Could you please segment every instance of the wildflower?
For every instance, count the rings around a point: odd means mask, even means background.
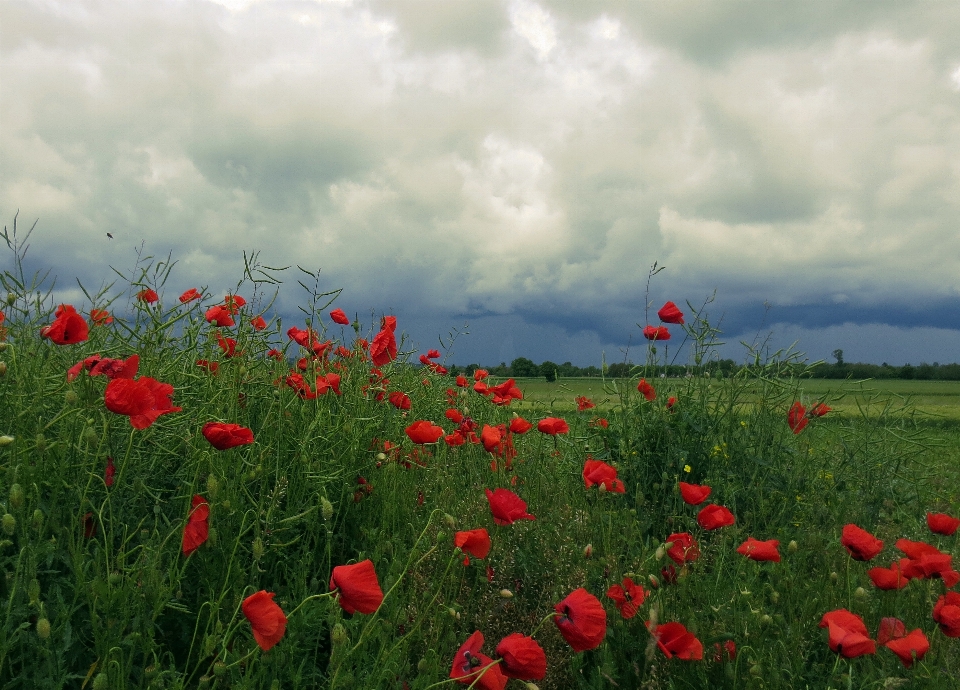
[[[338,566],[333,569],[329,585],[331,590],[338,589],[339,593],[338,603],[348,613],[358,612],[364,614],[369,614],[375,612],[381,604],[384,597],[378,582],[375,570],[372,561],[368,559],[355,564]]]
[[[960,638],[960,593],[954,592],[948,592],[939,598],[934,606],[932,616],[935,622],[937,622],[941,630],[945,636],[953,638]]]
[[[406,427],[405,432],[414,444],[423,444],[436,443],[444,434],[443,429],[426,420],[419,420]]]
[[[595,404],[591,400],[585,396],[577,396],[575,400],[579,413],[585,410],[594,408]]]
[[[107,310],[93,308],[90,312],[90,318],[94,326],[99,326],[108,325],[113,322],[113,318]]]
[[[278,361],[283,361],[284,355],[283,357],[283,352],[275,348],[271,348],[267,353],[267,356],[272,358]]]
[[[546,658],[543,648],[531,637],[525,636],[519,633],[512,633],[500,641],[496,648],[496,653],[501,659],[501,670],[505,676],[522,680],[540,680],[544,678],[546,673]]]
[[[209,529],[208,520],[211,508],[205,498],[199,495],[195,495],[192,500],[192,508],[183,532],[182,551],[184,556],[188,557],[208,539]]]
[[[656,397],[656,393],[654,387],[645,380],[645,378],[641,378],[638,384],[637,389],[647,401],[653,401]]]
[[[104,480],[105,486],[110,487],[115,483],[115,478],[116,468],[114,464],[113,458],[108,456],[104,472]]]
[[[342,325],[347,325],[350,323],[349,319],[345,313],[341,309],[337,308],[328,313],[330,317],[335,323]]]
[[[266,322],[262,315],[259,315],[251,320],[251,325],[256,331],[260,331],[264,330],[267,326]]]
[[[698,524],[705,530],[714,530],[723,527],[735,524],[735,517],[728,508],[714,504],[706,505],[698,514],[697,519]]]
[[[625,493],[625,488],[623,482],[617,478],[617,469],[601,461],[588,457],[585,462],[582,474],[587,489],[595,485],[600,485],[607,491],[619,493]]]
[[[125,360],[108,358],[99,358],[98,354],[93,357],[85,359],[82,363],[88,368],[90,376],[98,376],[102,375],[112,380],[117,378],[132,379],[137,373],[139,366],[139,355],[135,354]],[[69,371],[79,373],[75,371],[78,365],[76,365]],[[70,372],[68,372],[68,380],[70,380]]]
[[[931,513],[927,512],[926,517],[928,527],[932,532],[948,536],[955,534],[960,526],[960,518],[956,518],[946,514],[940,513]]]
[[[947,588],[954,587],[960,580],[960,574],[952,569],[952,555],[942,552],[935,547],[924,542],[916,542],[905,539],[899,539],[896,543],[897,548],[905,553],[909,557],[903,564],[903,573],[910,578],[927,578],[938,577],[942,578]]]
[[[485,642],[482,633],[478,630],[473,633],[458,650],[455,656],[449,677],[464,685],[469,685],[480,690],[503,690],[509,679],[504,675],[500,668],[500,664],[496,664],[492,659],[479,651]]]
[[[194,363],[198,366],[206,369],[212,374],[217,374],[219,367],[219,363],[215,361],[210,361],[203,359],[199,359]]]
[[[202,434],[215,449],[223,451],[235,447],[254,443],[254,435],[250,429],[237,424],[217,422],[207,422],[202,429]]]
[[[462,375],[458,375],[456,378],[456,384],[458,387],[465,388],[468,386],[468,382],[466,378]]]
[[[676,397],[672,396],[670,396],[667,401],[666,406],[665,406],[667,410],[672,410],[672,409],[675,405],[677,401]]]
[[[821,417],[829,413],[832,409],[824,403],[818,403],[809,409],[807,412],[808,417]]]
[[[118,378],[112,380],[107,384],[104,401],[107,408],[114,413],[129,416],[131,425],[137,429],[144,429],[152,425],[160,415],[179,411],[183,408],[172,406],[171,396],[174,390],[172,385],[160,382],[148,377],[142,376],[138,380]]]
[[[512,433],[523,435],[533,428],[533,425],[522,417],[515,417],[510,421],[509,428]]]
[[[233,327],[235,323],[230,311],[222,305],[216,305],[205,311],[205,318],[208,323],[212,323],[219,327]]]
[[[384,316],[381,329],[374,338],[370,346],[370,353],[371,359],[376,366],[382,366],[394,360],[397,356],[398,352],[395,338],[396,318],[392,316]]]
[[[243,613],[250,623],[254,638],[263,651],[267,651],[277,644],[285,634],[287,619],[281,608],[273,601],[275,594],[261,590],[256,593],[247,597],[242,604]]]
[[[242,354],[242,352],[238,353],[236,350],[237,341],[233,338],[224,338],[219,332],[217,335],[218,345],[223,352],[225,357],[230,358]]]
[[[647,325],[643,330],[643,336],[648,340],[655,341],[665,341],[670,339],[671,335],[667,327],[663,326],[655,327],[657,326]]]
[[[888,590],[901,589],[907,586],[911,578],[907,576],[903,573],[903,567],[904,563],[909,563],[909,559],[900,559],[900,561],[891,563],[890,568],[874,567],[867,571],[867,574],[876,588],[883,590]]]
[[[806,414],[806,409],[799,401],[795,401],[788,412],[788,424],[794,434],[798,434],[804,429],[810,419]]]
[[[561,615],[552,618],[560,633],[576,653],[597,648],[604,638],[606,630],[606,612],[598,599],[583,588],[578,588],[555,606],[555,611]]]
[[[240,309],[242,307],[246,305],[246,301],[242,296],[229,294],[224,297],[224,307],[232,314],[236,314]]]
[[[590,422],[590,426],[606,429],[609,427],[609,422],[606,418],[598,417]]]
[[[614,584],[607,590],[606,595],[614,601],[621,614],[622,618],[629,619],[634,617],[648,594],[641,585],[635,584],[631,578],[625,577],[620,584]]]
[[[687,562],[694,562],[699,558],[700,552],[696,541],[690,534],[685,532],[671,534],[666,541],[673,544],[667,551],[667,555],[678,565],[683,565]]]
[[[158,295],[153,289],[150,288],[139,291],[137,294],[137,298],[138,300],[147,304],[151,304],[156,303],[159,299]]]
[[[566,421],[561,418],[549,417],[540,421],[537,426],[538,430],[543,433],[555,436],[559,434],[565,434],[569,432],[569,427]]]
[[[195,288],[191,288],[186,291],[180,295],[179,300],[181,303],[185,303],[189,302],[193,300],[197,300],[202,299],[202,294]]]
[[[661,309],[657,313],[661,321],[665,323],[678,324],[682,325],[684,322],[683,314],[675,304],[673,301],[667,301]]]
[[[388,399],[390,403],[400,410],[407,410],[411,409],[411,400],[408,395],[400,391],[394,391],[389,394]]]
[[[319,395],[326,394],[328,390],[332,390],[337,395],[341,395],[340,385],[341,381],[341,375],[332,372],[317,377],[316,382],[316,394]]]
[[[695,506],[703,503],[712,491],[711,487],[704,485],[697,485],[684,482],[679,482],[679,488],[683,501],[689,505]]]
[[[749,537],[741,546],[737,548],[737,552],[755,561],[765,561],[780,562],[781,558],[778,550],[779,540],[772,540],[762,541]]]
[[[511,491],[503,488],[498,488],[494,491],[484,489],[495,523],[499,525],[509,525],[520,519],[529,520],[535,520],[535,516],[527,513],[527,503]]]
[[[69,345],[87,341],[89,330],[87,322],[71,305],[62,305],[56,309],[54,322],[40,329],[40,336],[48,338],[57,345]]]
[[[696,636],[687,630],[683,624],[676,622],[670,622],[659,625],[653,626],[648,622],[647,626],[656,641],[657,646],[665,655],[668,659],[675,657],[686,660],[701,660],[703,656],[702,644]]]
[[[875,641],[869,638],[867,629],[861,617],[844,609],[827,612],[822,618],[819,627],[828,628],[829,636],[828,642],[830,649],[846,658],[852,658],[866,654],[875,654]]]
[[[455,424],[460,424],[464,418],[463,414],[454,408],[450,408],[445,411],[445,416],[447,419]]]
[[[491,542],[487,529],[481,528],[472,530],[456,532],[454,540],[454,546],[464,552],[478,559],[483,559],[487,557],[491,548]],[[469,564],[469,558],[465,558],[464,566]]]
[[[915,661],[921,661],[930,648],[929,641],[921,629],[917,628],[909,633],[895,638],[883,643],[882,644],[892,651],[898,656],[905,668],[911,668]]]
[[[714,643],[715,650],[713,659],[715,663],[720,663],[724,661],[732,661],[736,659],[737,652],[735,642],[732,640],[726,640],[722,647],[719,642]]]
[[[883,541],[876,538],[873,535],[854,524],[850,523],[843,527],[841,538],[841,544],[845,547],[852,558],[861,561],[869,561],[881,552],[883,545]]]

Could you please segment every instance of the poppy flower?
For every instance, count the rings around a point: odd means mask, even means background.
[[[585,462],[582,474],[587,489],[595,485],[601,485],[606,491],[618,493],[625,493],[625,488],[623,482],[617,478],[617,469],[601,461],[588,458]]]
[[[236,314],[240,309],[242,307],[246,305],[246,301],[242,296],[229,294],[224,297],[224,307],[229,310],[231,314]]]
[[[604,418],[599,417],[594,419],[594,420],[590,422],[590,426],[606,429],[609,427],[609,421]]]
[[[898,639],[906,636],[906,629],[904,623],[895,617],[885,617],[881,619],[877,634],[876,644],[884,645],[891,640]]]
[[[655,341],[665,341],[670,339],[671,335],[666,326],[658,326],[647,325],[643,330],[643,336],[648,340]]]
[[[713,659],[715,663],[720,663],[724,661],[732,661],[736,659],[737,652],[735,642],[732,640],[726,640],[722,646],[718,641],[714,645],[715,650]]]
[[[106,386],[104,402],[107,409],[117,414],[129,416],[131,425],[137,429],[144,429],[152,425],[160,415],[179,411],[183,408],[173,406],[170,397],[174,390],[172,385],[160,382],[148,377],[143,376],[136,380],[121,378],[112,379]]]
[[[846,658],[852,658],[867,654],[874,654],[876,650],[875,641],[869,638],[867,629],[861,617],[844,609],[827,612],[822,618],[819,627],[828,628],[829,636],[828,642],[830,649]]]
[[[91,309],[90,314],[90,318],[95,326],[99,326],[108,325],[113,322],[113,318],[107,310],[101,309]]]
[[[40,329],[40,336],[48,338],[57,345],[69,345],[83,342],[88,339],[89,329],[87,322],[71,305],[60,305],[55,312],[55,319],[53,323]]]
[[[674,533],[669,536],[666,541],[673,544],[667,551],[667,555],[678,565],[682,565],[687,562],[694,562],[699,558],[700,552],[696,540],[688,533]]]
[[[339,387],[341,382],[341,375],[331,372],[324,375],[318,376],[316,380],[316,391],[317,395],[321,395],[327,393],[328,390],[332,390],[337,395],[342,395]]]
[[[408,395],[400,391],[394,391],[389,394],[388,399],[390,403],[400,410],[407,410],[411,409],[411,400]]]
[[[382,366],[392,361],[397,357],[398,351],[394,332],[396,327],[396,318],[392,316],[384,316],[381,329],[377,334],[370,345],[370,353],[371,359],[376,366]]]
[[[458,387],[465,388],[468,386],[468,380],[462,375],[458,375],[456,378],[456,384]]]
[[[449,420],[455,424],[460,424],[464,418],[462,414],[457,410],[453,408],[445,410],[445,417]]]
[[[909,562],[909,559],[901,559],[900,562],[893,562],[889,568],[875,567],[868,570],[867,574],[876,588],[883,590],[890,590],[901,589],[907,586],[911,578],[907,576],[903,573],[903,566],[905,562]]]
[[[264,330],[267,326],[266,322],[262,315],[259,315],[251,320],[251,325],[256,331],[260,331]]]
[[[114,479],[116,471],[116,468],[114,464],[113,458],[108,456],[104,474],[104,482],[107,487],[111,487],[114,483]]]
[[[186,291],[180,295],[179,300],[181,303],[185,303],[189,302],[193,300],[197,300],[202,299],[202,294],[195,288],[191,288]]]
[[[566,421],[563,418],[549,417],[538,422],[537,427],[539,432],[555,436],[559,434],[565,434],[569,432],[569,427]]]
[[[510,421],[509,428],[512,433],[523,435],[533,428],[533,425],[522,417],[515,417]]]
[[[653,401],[656,397],[656,392],[653,386],[646,381],[645,378],[641,378],[638,384],[637,389],[647,401]]]
[[[883,644],[897,655],[903,664],[905,668],[911,668],[915,660],[921,661],[930,648],[929,641],[921,629],[917,628],[908,634],[893,639]]]
[[[458,650],[455,656],[449,677],[464,685],[469,685],[480,690],[503,690],[509,679],[504,675],[500,668],[500,664],[495,664],[494,660],[480,652],[484,642],[484,637],[480,631],[475,631]]]
[[[658,647],[668,659],[675,657],[685,660],[701,660],[703,656],[702,644],[696,636],[687,630],[683,624],[676,622],[669,622],[653,627],[651,631]],[[650,629],[650,622],[646,624]]]
[[[350,321],[346,314],[341,309],[337,308],[328,313],[330,317],[335,323],[342,325],[348,325]]]
[[[795,401],[788,412],[788,424],[794,434],[799,434],[805,427],[809,420],[804,406],[798,401]]]
[[[812,418],[813,417],[821,417],[829,413],[832,409],[824,403],[818,403],[812,407],[807,411],[807,415]]]
[[[670,396],[667,401],[666,406],[665,406],[667,410],[671,410],[675,405],[677,401],[676,397],[672,396]]]
[[[414,444],[425,444],[436,443],[444,434],[443,429],[426,420],[419,420],[406,427],[405,432]]]
[[[267,356],[272,358],[278,361],[283,361],[284,356],[282,351],[275,348],[271,348],[267,353]]]
[[[285,634],[287,619],[281,608],[273,601],[275,594],[262,590],[245,598],[242,604],[243,613],[250,623],[254,638],[263,651],[267,651],[277,644]]]
[[[233,327],[235,323],[230,311],[222,305],[216,305],[205,311],[205,318],[208,323],[212,323],[219,327]]]
[[[494,491],[484,489],[495,523],[499,525],[509,525],[520,519],[529,520],[535,520],[535,516],[527,513],[527,503],[511,491],[503,488],[498,488]]]
[[[505,676],[527,681],[540,680],[545,677],[547,663],[545,653],[541,646],[531,637],[525,636],[519,633],[512,633],[500,641],[496,648],[496,653],[501,659],[500,668]]]
[[[657,313],[661,321],[665,323],[678,324],[682,325],[684,322],[683,314],[675,304],[673,301],[667,301],[661,309]]]
[[[636,614],[639,606],[643,604],[648,592],[645,591],[642,586],[635,584],[631,578],[625,577],[621,584],[614,584],[606,591],[606,596],[614,601],[621,614],[622,618],[627,619],[633,618]]]
[[[88,512],[83,516],[82,523],[84,538],[90,539],[96,536],[98,531],[97,524],[92,512]]]
[[[233,338],[226,338],[218,333],[217,336],[218,344],[225,357],[231,358],[243,353],[236,352],[237,341]]]
[[[152,289],[148,288],[141,291],[137,293],[137,299],[142,302],[149,304],[156,303],[159,299],[158,294]]]
[[[216,374],[219,369],[219,363],[215,361],[210,361],[203,359],[199,359],[194,363],[198,366],[206,369],[212,373],[210,374]]]
[[[205,498],[199,495],[195,495],[192,500],[192,508],[184,529],[182,545],[183,556],[188,557],[201,545],[207,541],[209,533],[208,520],[211,508]]]
[[[456,446],[460,446],[465,444],[466,440],[462,434],[458,430],[448,435],[444,436],[444,441],[447,445],[452,447]]]
[[[477,559],[483,559],[487,557],[491,548],[491,541],[488,533],[485,528],[456,532],[454,540],[455,547]]]
[[[935,622],[937,622],[941,630],[945,636],[953,638],[960,638],[960,593],[954,592],[948,592],[939,598],[934,606],[932,616]]]
[[[603,640],[606,630],[606,612],[599,600],[583,588],[578,588],[555,606],[555,611],[561,615],[552,618],[560,633],[575,652],[580,652],[595,649]]]
[[[139,354],[134,354],[125,360],[108,358],[101,358],[89,367],[89,376],[105,376],[109,379],[116,379],[120,378],[131,379],[136,375],[139,367]],[[89,358],[83,362],[88,362]]]
[[[355,564],[338,566],[333,569],[329,585],[331,590],[338,589],[339,595],[338,602],[345,612],[352,614],[358,612],[364,614],[370,614],[376,611],[382,603],[384,597],[378,582],[375,570],[371,560],[368,559]]]
[[[896,543],[897,548],[904,552],[909,558],[902,562],[903,573],[908,577],[921,579],[926,578],[939,577],[943,579],[945,585],[949,588],[960,582],[960,574],[952,569],[952,555],[941,551],[935,547],[924,542],[917,542],[905,539],[899,539]]]
[[[735,524],[735,517],[728,508],[714,504],[709,504],[699,511],[697,518],[698,523],[704,530],[713,530]]]
[[[689,505],[695,506],[703,503],[712,491],[711,487],[704,485],[697,485],[684,482],[679,482],[679,488],[683,501]]]
[[[480,436],[481,442],[487,452],[494,452],[500,449],[503,436],[501,430],[497,427],[484,424]]]
[[[581,412],[585,410],[594,408],[595,404],[591,400],[585,396],[577,396],[575,399],[577,406],[578,411]]]
[[[511,378],[500,384],[488,388],[487,393],[491,396],[491,400],[495,405],[502,406],[509,405],[514,399],[519,400],[523,400],[523,393],[515,384],[515,380]]]
[[[101,358],[99,354],[95,354],[82,360],[69,368],[67,372],[67,381],[70,382],[76,379],[84,369],[89,370],[100,361]]]
[[[737,548],[737,552],[755,561],[762,561],[781,562],[781,557],[778,550],[779,540],[773,540],[761,541],[750,537],[742,544]]]
[[[927,512],[926,517],[928,527],[932,532],[948,536],[955,534],[960,526],[960,518],[955,518],[949,515],[941,513],[931,513]]]
[[[254,443],[254,435],[250,429],[237,424],[217,422],[207,422],[202,429],[202,434],[215,449],[223,451],[235,447]]]
[[[843,527],[841,538],[841,544],[845,547],[852,558],[861,561],[869,561],[881,552],[883,545],[883,541],[876,538],[873,535],[854,524],[850,523]]]

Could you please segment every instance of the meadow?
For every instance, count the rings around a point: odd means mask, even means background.
[[[89,295],[85,305],[54,304],[38,276],[25,276],[14,244],[14,268],[0,274],[6,293],[0,359],[0,566],[0,685],[7,688],[549,688],[940,688],[960,685],[960,602],[954,566],[960,498],[950,429],[921,424],[918,409],[939,396],[904,389],[839,398],[840,387],[794,377],[796,357],[775,357],[732,378],[658,379],[654,367],[617,381],[495,381],[480,371],[466,378],[447,375],[441,351],[413,351],[390,314],[365,325],[340,312],[316,276],[307,281],[303,321],[286,324],[268,314],[276,274],[252,261],[230,294],[164,291],[170,262],[139,266],[120,287]],[[684,315],[692,337],[710,330],[697,314]]]

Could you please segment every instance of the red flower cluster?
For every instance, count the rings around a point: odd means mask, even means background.
[[[479,652],[485,642],[482,633],[478,630],[471,635],[458,650],[455,656],[449,677],[464,685],[468,685],[483,690],[504,690],[508,680],[501,670],[499,664],[489,657]]]
[[[158,295],[153,289],[149,288],[140,291],[137,295],[137,299],[142,302],[149,304],[156,303],[159,299]]]
[[[194,300],[198,300],[202,299],[202,294],[195,288],[191,288],[186,291],[180,295],[179,300],[182,303],[186,303]]]
[[[579,412],[586,411],[584,410],[595,408],[595,404],[591,400],[585,396],[577,396],[575,400]]]
[[[673,544],[665,553],[678,565],[682,565],[687,562],[694,562],[699,558],[700,552],[696,541],[688,532],[671,534],[665,542]]]
[[[861,617],[843,608],[826,613],[822,618],[819,627],[828,628],[829,636],[828,642],[830,649],[846,658],[852,658],[866,654],[874,654],[876,650],[875,641],[869,638],[867,629]]]
[[[794,434],[799,434],[806,426],[811,418],[816,417],[822,417],[832,410],[830,407],[823,403],[819,403],[807,410],[799,401],[795,401],[788,412],[788,424]]]
[[[192,508],[183,532],[182,548],[183,556],[188,557],[208,539],[209,531],[208,519],[210,512],[210,507],[206,499],[199,495],[195,495],[192,500]]]
[[[881,552],[883,545],[883,541],[876,538],[873,535],[854,524],[851,523],[844,526],[841,537],[841,544],[845,547],[852,558],[861,561],[869,561]]]
[[[106,358],[101,358],[99,354],[95,354],[70,367],[67,373],[67,382],[75,380],[85,368],[90,376],[96,376],[103,375],[110,379],[122,378],[131,379],[136,375],[139,365],[139,356],[135,354],[125,360]]]
[[[429,444],[436,443],[444,434],[442,427],[435,425],[431,422],[426,420],[419,420],[406,427],[405,432],[412,442],[416,444]]]
[[[114,320],[107,310],[93,308],[90,312],[90,318],[94,326],[98,326],[109,325]]]

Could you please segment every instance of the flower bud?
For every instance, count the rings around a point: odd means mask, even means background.
[[[331,502],[325,497],[321,497],[320,501],[321,507],[321,514],[324,521],[328,521],[332,519],[334,512],[334,508]]]
[[[219,483],[216,477],[212,472],[207,476],[206,483],[206,491],[210,500],[215,500],[219,489]]]
[[[9,435],[0,435],[0,446],[6,446],[12,444],[14,441],[14,437]]]
[[[157,677],[159,670],[156,665],[150,664],[144,671],[145,678],[148,680],[152,680]]]
[[[798,549],[798,544],[795,540],[791,540],[788,545],[788,552],[791,553],[796,553]]]
[[[218,661],[214,663],[213,670],[215,677],[222,677],[226,674],[227,670],[226,664],[222,661]]]
[[[17,296],[16,294],[12,292],[8,292],[6,299],[8,306],[12,306],[16,301],[17,300]]]
[[[526,685],[526,690],[539,690],[539,687],[535,684],[531,682],[528,682],[524,685]]]
[[[651,574],[648,577],[650,584],[653,589],[658,589],[660,585],[659,579],[655,575]]]
[[[775,604],[779,602],[780,598],[780,594],[776,591],[772,591],[770,595],[771,602]]]
[[[8,513],[5,513],[2,518],[2,529],[5,534],[12,536],[16,529],[16,520],[14,516]]]
[[[376,459],[381,462],[385,461],[387,458],[386,454],[382,452],[381,452],[376,455]]]
[[[123,578],[121,573],[113,571],[109,574],[108,579],[109,584],[115,586],[121,584]]]
[[[509,599],[513,598],[513,592],[508,589],[501,589],[500,592],[500,596],[505,599]]]
[[[38,451],[42,452],[46,450],[48,446],[46,439],[42,433],[38,433],[35,440],[36,448]]]
[[[255,562],[256,561],[260,560],[264,554],[264,545],[262,539],[258,537],[254,539],[252,547],[252,551]]]
[[[659,545],[655,552],[655,557],[657,561],[662,560],[666,553],[667,548],[670,548],[665,545]]]
[[[40,582],[36,579],[32,579],[28,586],[28,596],[30,605],[35,605],[39,603],[40,591]]]
[[[772,622],[772,618],[768,614],[764,614],[759,618],[761,625],[765,626],[770,624]]]
[[[75,390],[69,389],[65,394],[65,400],[66,404],[71,405],[75,405],[79,402],[79,397]]]
[[[446,535],[443,531],[439,531],[436,536],[435,539],[437,543],[444,541],[446,539]]]
[[[9,492],[9,503],[11,508],[18,509],[22,507],[24,499],[24,495],[23,490],[20,484],[16,483],[11,485]]]
[[[584,558],[588,559],[592,558],[593,553],[593,549],[592,544],[587,544],[583,551]]]
[[[91,427],[87,427],[84,431],[83,437],[88,446],[93,447],[98,445],[99,441],[99,437],[95,429]],[[39,442],[38,445],[39,448]]]
[[[456,529],[456,521],[454,517],[449,514],[445,513],[443,517],[444,522],[449,529]]]
[[[37,633],[40,638],[44,640],[49,638],[51,630],[51,626],[49,621],[46,617],[42,617],[37,620],[36,627]]]
[[[93,683],[93,690],[109,690],[109,678],[106,672],[99,672],[95,677]]]
[[[833,584],[836,584],[838,581],[838,574],[834,571],[830,573],[830,579]]]
[[[751,675],[757,677],[761,676],[762,672],[762,668],[759,664],[755,664],[750,667],[749,671]]]
[[[859,599],[863,600],[869,597],[867,590],[862,587],[858,587],[854,592],[854,596]]]
[[[0,376],[4,376],[7,372],[7,366],[6,362],[0,361]]]
[[[212,678],[208,675],[204,675],[199,678],[198,682],[198,686],[199,690],[205,690],[211,686]]]
[[[43,512],[39,509],[35,509],[32,520],[32,525],[35,530],[39,530],[42,526],[44,518]]]

